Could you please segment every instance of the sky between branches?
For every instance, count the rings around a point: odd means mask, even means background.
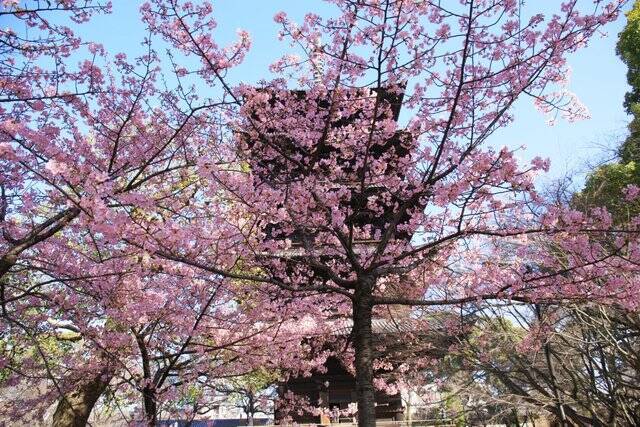
[[[569,172],[581,174],[587,171],[588,164],[608,158],[604,146],[615,147],[625,135],[628,118],[622,106],[624,93],[628,90],[625,77],[626,69],[614,52],[618,35],[627,20],[623,17],[607,26],[602,37],[593,37],[588,47],[569,57],[572,74],[570,88],[589,109],[591,119],[570,123],[559,118],[552,127],[547,124],[547,118],[535,109],[530,98],[520,99],[514,109],[515,123],[495,134],[491,140],[492,146],[527,147],[519,156],[528,161],[535,156],[548,157],[552,160],[550,174],[540,178],[541,183],[560,177]],[[219,0],[214,2],[214,15],[218,23],[216,38],[222,46],[235,40],[237,28],[248,30],[252,39],[252,48],[245,60],[229,77],[230,82],[254,82],[269,77],[268,65],[292,49],[286,42],[279,41],[277,35],[279,28],[272,18],[281,9],[298,22],[306,12],[313,12],[323,16],[330,15],[334,10],[333,6],[320,0]],[[78,32],[85,40],[102,43],[111,56],[120,51],[131,57],[144,53],[145,49],[140,43],[146,35],[144,26],[139,19],[138,8],[144,2],[136,0],[113,0],[113,14],[95,17]],[[529,8],[546,13],[558,11],[560,0],[527,0],[524,5],[523,17]],[[163,48],[157,45],[158,54],[163,54]],[[577,176],[576,183],[581,187],[581,177]],[[588,6],[589,0],[583,0],[583,6]]]

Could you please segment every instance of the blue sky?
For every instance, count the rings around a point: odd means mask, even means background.
[[[570,124],[560,119],[551,127],[546,124],[546,118],[534,109],[531,100],[523,99],[515,107],[516,122],[493,136],[492,145],[517,147],[524,144],[528,148],[520,156],[526,160],[537,155],[552,158],[552,170],[547,179],[560,176],[568,172],[583,172],[588,161],[596,161],[605,157],[603,146],[615,146],[625,134],[628,118],[622,107],[623,96],[627,89],[624,64],[615,56],[615,45],[618,33],[624,25],[626,19],[622,18],[605,28],[606,36],[593,38],[588,47],[571,56],[569,60],[572,70],[571,89],[588,108],[592,119]],[[242,27],[252,34],[253,47],[242,66],[235,70],[231,77],[233,81],[253,82],[267,76],[267,67],[271,62],[289,49],[287,43],[277,41],[278,26],[272,20],[273,15],[282,9],[295,19],[302,17],[308,10],[322,15],[333,11],[332,6],[318,0],[214,0],[215,15],[219,25],[216,35],[222,45],[235,38],[235,30]],[[101,42],[111,52],[124,51],[132,55],[142,51],[138,43],[146,34],[138,19],[137,9],[142,2],[133,0],[114,0],[114,13],[109,16],[98,17],[80,31],[86,39]],[[555,12],[560,5],[560,0],[534,0],[526,2],[528,8],[541,8],[543,12]],[[584,0],[584,5],[588,6],[592,2]]]

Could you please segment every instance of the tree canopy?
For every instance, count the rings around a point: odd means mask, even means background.
[[[536,188],[536,176],[548,170],[549,160],[520,161],[516,150],[491,145],[493,134],[513,122],[515,102],[527,98],[544,114],[557,114],[570,121],[585,117],[585,108],[567,88],[567,56],[586,46],[586,41],[621,14],[625,0],[598,1],[586,7],[576,0],[554,6],[554,14],[522,14],[522,2],[511,0],[466,0],[452,4],[407,0],[329,0],[334,14],[325,17],[309,12],[297,23],[283,11],[274,17],[281,36],[300,54],[285,54],[270,66],[273,79],[232,84],[230,78],[251,48],[251,35],[240,29],[235,40],[224,45],[217,39],[215,11],[210,1],[152,0],[141,4],[139,24],[147,30],[143,53],[133,59],[80,36],[83,26],[97,14],[110,13],[112,4],[96,0],[4,1],[0,11],[10,22],[0,30],[0,203],[0,324],[2,384],[8,390],[37,390],[31,395],[5,403],[0,410],[15,419],[41,418],[52,404],[59,425],[82,425],[100,397],[109,408],[132,407],[127,420],[155,426],[161,416],[195,417],[230,384],[247,385],[254,405],[253,381],[310,374],[336,355],[355,377],[358,425],[375,426],[377,391],[395,387],[378,373],[390,366],[379,338],[389,325],[405,325],[404,338],[420,343],[436,325],[452,337],[465,333],[465,324],[452,314],[479,310],[482,304],[556,304],[593,302],[632,311],[638,309],[640,255],[636,148],[622,149],[623,162],[594,173],[582,197],[606,198],[603,209],[581,209],[544,200]],[[405,371],[422,369],[433,361],[433,352],[413,354]],[[633,65],[632,44],[632,31],[621,38],[620,54]],[[563,413],[559,395],[544,409]],[[335,346],[348,335],[344,348]]]

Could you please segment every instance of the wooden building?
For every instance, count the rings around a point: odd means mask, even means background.
[[[344,222],[354,229],[354,252],[364,245],[377,245],[379,237],[391,221],[392,205],[402,201],[397,199],[398,195],[384,186],[384,182],[390,179],[404,181],[406,172],[401,165],[406,164],[414,139],[406,131],[398,130],[388,139],[378,141],[368,148],[367,155],[374,159],[384,159],[386,167],[384,173],[372,180],[373,184],[362,186],[361,153],[352,153],[322,136],[314,146],[297,141],[278,128],[282,113],[288,105],[299,105],[301,117],[308,113],[304,107],[309,102],[317,112],[326,113],[333,109],[330,103],[331,92],[325,94],[326,98],[311,96],[305,91],[273,91],[265,89],[258,94],[269,93],[268,101],[262,100],[261,109],[252,112],[250,108],[246,108],[246,132],[240,132],[241,149],[259,184],[282,190],[294,182],[301,182],[312,170],[316,179],[335,180],[337,186],[350,189],[350,196],[344,203],[349,213]],[[316,373],[310,377],[292,378],[278,388],[281,395],[290,392],[307,398],[312,405],[332,409],[345,410],[355,402],[355,378],[335,357],[326,361],[326,372]],[[328,126],[335,131],[364,119],[363,123],[371,123],[366,117],[372,111],[379,111],[376,119],[398,121],[403,97],[402,90],[388,90],[354,89],[341,92],[340,99],[348,113],[338,115]],[[314,245],[315,231],[309,227],[297,228],[296,224],[270,223],[263,228],[267,239],[289,239],[294,246],[285,253],[263,255],[291,261],[291,273],[302,264],[308,245]],[[403,329],[416,327],[407,319],[374,319],[373,326],[375,339],[381,341],[399,341],[402,347]],[[376,392],[376,417],[381,420],[402,420],[405,415],[400,393],[391,394]],[[352,422],[353,418],[336,419],[305,413],[294,417],[294,422],[321,424],[342,421]],[[323,163],[327,158],[339,164],[339,177],[333,177],[330,171],[322,171]],[[351,328],[348,319],[337,319],[336,334],[349,335]],[[308,272],[309,283],[327,280],[322,271],[310,268]],[[397,231],[395,239],[409,245],[412,236],[404,231]],[[368,109],[367,113],[348,107],[350,99]],[[328,261],[323,254],[322,246],[314,248],[321,261]],[[374,212],[367,203],[372,198],[379,201]],[[371,109],[367,106],[379,103],[381,108]],[[283,417],[276,411],[276,423]],[[408,316],[407,310],[399,312],[401,316]],[[271,107],[273,115],[265,114]]]
[[[356,385],[354,376],[344,368],[338,359],[330,357],[325,364],[326,372],[322,373],[315,373],[310,377],[301,377],[293,378],[278,387],[281,396],[289,391],[297,395],[306,397],[312,406],[326,408],[335,412],[347,410],[356,403]],[[390,420],[399,421],[404,418],[404,411],[400,393],[389,395],[381,391],[376,391],[376,419],[381,420]],[[355,417],[346,415],[333,418],[329,415],[314,415],[305,412],[301,415],[295,414],[292,421],[301,424],[324,424],[344,422],[353,423]],[[282,422],[284,416],[276,410],[275,417],[275,423]]]

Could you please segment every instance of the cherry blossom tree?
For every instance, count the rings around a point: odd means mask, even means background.
[[[124,54],[108,55],[99,44],[85,42],[60,22],[67,17],[78,25],[97,12],[109,12],[110,4],[97,2],[33,2],[2,2],[2,15],[11,19],[7,30],[3,30],[3,73],[9,83],[3,85],[1,132],[1,212],[0,262],[3,352],[2,366],[11,373],[5,385],[15,387],[26,381],[37,387],[47,384],[47,392],[15,403],[13,416],[37,414],[53,401],[60,400],[53,421],[58,425],[84,425],[94,403],[114,378],[143,395],[145,417],[153,423],[157,414],[157,403],[180,387],[166,380],[188,365],[192,373],[202,372],[203,363],[215,360],[209,353],[244,349],[247,340],[263,330],[260,339],[273,345],[274,335],[268,333],[275,323],[266,304],[223,311],[249,296],[248,291],[233,299],[235,285],[220,290],[219,277],[194,277],[185,272],[165,273],[145,248],[135,244],[141,218],[167,223],[166,235],[190,214],[186,208],[200,186],[194,167],[199,156],[214,159],[217,129],[226,101],[199,98],[181,87],[161,90],[157,85],[160,74],[159,59],[148,40],[143,43],[144,54],[130,62]],[[205,201],[213,204],[207,215],[216,216],[217,199],[214,194]],[[24,23],[31,30],[24,35],[17,33]],[[85,56],[74,69],[74,55]],[[222,318],[232,318],[236,323],[223,325]],[[226,330],[228,342],[215,335]],[[245,357],[243,370],[253,366]]]
[[[79,213],[71,207],[57,211],[52,207],[45,212],[37,214],[33,208],[39,201],[33,192],[27,206],[16,200],[15,188],[29,182],[25,172],[18,170],[15,163],[18,159],[11,142],[20,143],[21,137],[15,142],[17,122],[29,122],[33,115],[37,115],[47,107],[46,103],[55,100],[70,99],[74,96],[93,93],[98,90],[92,78],[82,75],[90,67],[91,61],[84,62],[83,69],[74,70],[67,67],[65,62],[71,54],[80,50],[83,41],[68,26],[60,24],[60,20],[55,19],[57,14],[67,17],[76,24],[85,22],[94,14],[110,11],[110,3],[89,1],[62,1],[52,2],[36,1],[23,5],[19,1],[7,0],[0,5],[0,15],[9,25],[0,30],[0,38],[2,42],[0,67],[4,80],[0,97],[0,118],[2,122],[2,140],[0,144],[3,172],[0,188],[1,196],[0,219],[2,226],[0,277],[4,276],[24,251],[49,237],[69,223]],[[13,219],[18,209],[24,209],[24,214],[31,219],[18,226]],[[50,127],[44,127],[42,136],[54,130]]]
[[[305,365],[299,359],[305,352],[295,351],[302,337],[299,323],[293,328],[292,310],[280,303],[263,301],[263,295],[198,272],[166,262],[139,259],[138,255],[110,252],[111,259],[98,263],[77,251],[75,267],[56,258],[69,257],[68,245],[46,254],[50,266],[64,265],[64,271],[51,270],[40,274],[50,283],[40,286],[38,295],[23,303],[28,306],[18,320],[12,320],[4,334],[11,348],[3,350],[4,368],[10,371],[6,386],[45,388],[45,392],[15,401],[4,410],[15,419],[42,414],[54,402],[59,402],[53,417],[54,425],[83,425],[101,394],[106,392],[116,401],[140,410],[129,415],[131,419],[155,425],[160,414],[171,415],[180,409],[178,402],[198,390],[205,390],[221,378],[238,376],[260,367],[276,370],[289,365]],[[277,348],[284,353],[282,357],[273,360],[271,350]],[[198,402],[213,396],[197,393]]]
[[[460,305],[482,299],[552,300],[594,298],[632,302],[637,281],[622,273],[603,283],[591,279],[611,269],[634,272],[637,249],[630,237],[637,224],[621,230],[616,251],[593,242],[587,235],[612,228],[605,212],[597,211],[593,217],[566,209],[546,207],[532,185],[536,172],[548,169],[548,162],[536,157],[530,165],[519,166],[514,149],[490,147],[491,134],[512,122],[511,108],[518,98],[531,98],[543,113],[572,120],[586,116],[586,110],[566,88],[566,56],[584,46],[602,25],[616,18],[624,2],[597,2],[583,13],[577,1],[563,2],[554,16],[533,13],[516,1],[466,1],[454,6],[425,1],[334,1],[339,14],[327,19],[310,12],[299,25],[282,13],[274,18],[282,27],[281,34],[300,54],[286,55],[271,68],[283,78],[257,85],[229,86],[225,76],[236,57],[220,57],[207,30],[213,25],[202,16],[211,10],[155,1],[145,9],[148,23],[180,52],[201,61],[185,73],[203,75],[222,84],[230,98],[242,106],[229,151],[237,156],[236,168],[200,161],[200,175],[210,180],[211,188],[223,189],[242,210],[244,221],[237,230],[238,258],[253,262],[255,274],[242,277],[261,283],[275,295],[296,294],[299,300],[316,293],[328,294],[340,304],[334,309],[353,318],[359,425],[374,425],[373,354],[371,320],[384,305],[435,306]],[[210,262],[207,246],[159,246],[157,255],[224,275],[224,265]],[[561,267],[557,258],[520,244],[541,234],[557,238],[572,257]],[[202,220],[198,239],[205,239],[212,227]]]
[[[12,110],[2,110],[2,273],[11,272],[11,282],[2,279],[3,317],[16,327],[46,282],[38,275],[53,276],[60,285],[80,279],[63,311],[73,312],[74,299],[104,279],[133,269],[127,285],[146,289],[137,299],[153,306],[154,294],[178,295],[196,284],[201,274],[221,297],[242,289],[258,297],[267,318],[278,315],[281,303],[313,324],[319,316],[351,318],[360,426],[375,424],[372,319],[397,306],[458,306],[482,300],[556,301],[594,299],[635,307],[637,302],[638,220],[614,227],[605,209],[584,213],[546,205],[534,188],[535,174],[548,168],[548,161],[539,158],[521,166],[515,149],[491,147],[491,135],[514,120],[510,109],[519,98],[530,98],[543,113],[572,120],[586,116],[586,110],[568,90],[566,56],[587,45],[589,38],[618,16],[626,1],[562,2],[549,17],[515,0],[467,0],[452,4],[415,0],[331,0],[337,14],[329,18],[310,13],[298,25],[281,12],[274,18],[294,51],[272,64],[275,80],[233,86],[228,78],[250,48],[249,34],[240,30],[237,41],[223,48],[213,38],[213,8],[210,3],[154,0],[141,5],[142,20],[151,35],[144,43],[145,53],[131,61],[122,53],[111,58],[99,44],[87,44],[87,59],[60,85],[35,68],[38,79],[15,79],[20,100]],[[80,249],[97,267],[82,275],[70,254]],[[553,238],[566,256],[561,258],[527,241]],[[145,278],[161,274],[153,264],[186,279],[148,284]],[[142,308],[124,305],[108,316],[133,320]],[[193,343],[191,324],[181,324],[181,342]],[[605,231],[617,238],[604,242],[590,237]],[[4,8],[21,18],[15,2],[3,2]],[[109,295],[106,291],[94,308],[108,307]],[[170,46],[166,55],[156,53],[157,44]],[[23,272],[37,276],[35,283],[19,276]],[[72,16],[84,19],[91,9]]]

